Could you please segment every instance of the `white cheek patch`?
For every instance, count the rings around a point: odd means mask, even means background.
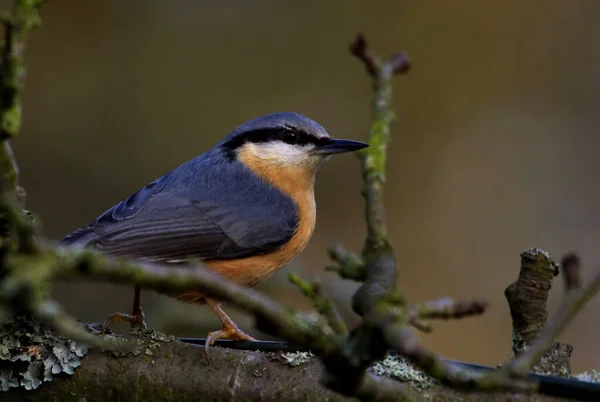
[[[312,155],[310,151],[313,147],[310,145],[301,146],[288,144],[283,142],[277,141],[278,142],[260,143],[252,143],[247,145],[249,149],[256,157],[269,162],[284,165],[313,165],[316,161],[320,159],[317,155]]]

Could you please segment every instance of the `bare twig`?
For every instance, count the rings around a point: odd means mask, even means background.
[[[417,304],[408,308],[409,319],[412,325],[425,332],[429,332],[430,328],[427,322],[432,319],[440,319],[444,320],[457,319],[483,314],[489,302],[482,300],[457,301],[447,298]]]
[[[363,33],[359,33],[350,45],[350,50],[351,54],[358,58],[364,65],[368,74],[375,78],[379,74],[382,67],[382,64],[378,56],[374,54],[368,45],[366,38]],[[398,53],[389,59],[386,63],[387,67],[391,68],[394,74],[406,73],[410,68],[410,63],[406,54],[402,53]]]
[[[433,326],[431,322],[431,320],[423,319],[416,317],[409,317],[409,324],[411,325],[422,332],[427,333],[431,333],[433,330]]]
[[[360,60],[364,65],[368,74],[373,77],[376,77],[379,72],[381,62],[378,57],[373,54],[368,46],[365,36],[361,33],[358,33],[354,41],[350,45],[350,52]]]

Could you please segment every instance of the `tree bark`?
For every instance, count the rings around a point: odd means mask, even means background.
[[[11,401],[35,402],[46,401],[124,401],[166,402],[205,401],[357,401],[355,399],[343,397],[326,388],[319,382],[325,372],[319,359],[313,358],[307,362],[294,366],[287,364],[281,353],[269,353],[242,351],[216,347],[210,349],[210,365],[206,360],[202,348],[176,341],[154,343],[152,348],[141,347],[137,353],[118,356],[114,353],[96,349],[90,350],[82,360],[74,375],[62,374],[54,377],[52,382],[45,382],[37,389],[29,391],[21,387],[0,393],[0,402]],[[463,393],[440,386],[436,386],[421,391],[425,400],[468,401],[561,401],[561,399],[510,393]]]
[[[129,354],[121,357],[109,352],[93,349],[81,360],[81,365],[72,376],[65,375],[55,376],[52,382],[43,384],[36,390],[28,391],[23,388],[16,388],[0,393],[0,401],[69,401],[73,400],[90,402],[97,401],[223,401],[227,400],[302,401],[348,401],[317,383],[324,370],[316,358],[298,367],[287,366],[277,354],[231,350],[223,348],[210,348],[210,365],[206,360],[202,348],[178,342],[160,343],[159,347],[143,349],[137,355]]]

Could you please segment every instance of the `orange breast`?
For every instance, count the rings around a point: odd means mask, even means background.
[[[314,196],[314,184],[315,172],[295,167],[283,167],[272,164],[266,164],[250,152],[240,152],[237,157],[256,174],[275,186],[288,196],[292,198],[297,207],[299,220],[295,234],[289,242],[274,252],[264,255],[250,257],[234,260],[207,260],[203,264],[223,277],[241,285],[252,287],[263,281],[288,262],[306,247],[314,230],[316,218],[316,208]],[[188,292],[175,296],[179,299],[190,302],[201,301],[203,295],[197,292]]]

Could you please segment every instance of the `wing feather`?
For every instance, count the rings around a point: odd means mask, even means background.
[[[284,245],[294,236],[298,224],[297,212],[293,201],[251,174],[243,167],[228,167],[231,181],[224,181],[208,169],[201,169],[203,164],[201,160],[193,164],[181,165],[178,175],[176,170],[151,183],[105,212],[94,221],[63,238],[59,244],[70,245],[92,246],[112,256],[160,261],[179,261],[191,259],[203,260],[240,258],[267,253]],[[193,177],[197,178],[195,183],[181,183],[181,177]]]

